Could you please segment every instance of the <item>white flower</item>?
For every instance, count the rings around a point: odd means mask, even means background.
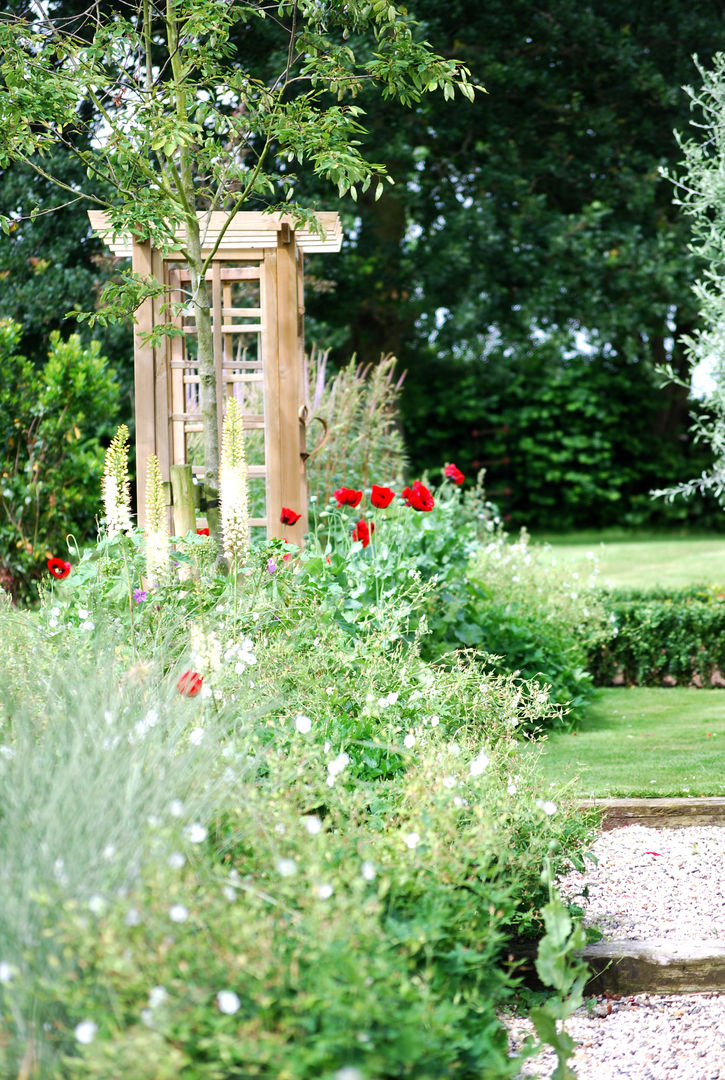
[[[419,843],[421,838],[419,834],[415,832],[411,832],[405,836],[404,841],[407,847],[411,850],[415,849]]]
[[[84,608],[80,607],[78,609],[78,617],[82,620],[86,620],[90,618],[90,611]]]
[[[168,865],[173,869],[179,869],[183,867],[186,861],[186,857],[180,852],[172,852],[168,859]]]
[[[458,756],[461,751],[460,745],[454,742],[450,742],[448,748],[450,752],[453,756]]]
[[[240,1009],[241,1002],[238,996],[235,992],[227,990],[219,991],[216,997],[218,1007],[221,1012],[228,1015],[233,1015]]]
[[[396,704],[399,698],[399,693],[395,691],[390,691],[387,696],[387,704],[390,705]]]
[[[332,686],[328,686],[325,691],[328,696],[330,696],[334,693],[334,689]]]
[[[98,1030],[97,1025],[92,1021],[86,1020],[79,1023],[74,1030],[74,1034],[77,1041],[82,1044],[87,1045],[93,1042]]]
[[[435,727],[439,725],[440,721],[440,720],[439,716],[435,714],[431,716],[430,721],[432,727]]]
[[[169,910],[169,916],[172,921],[176,923],[181,923],[186,921],[189,915],[188,909],[183,905],[173,905]]]
[[[536,804],[547,816],[551,816],[555,814],[557,810],[557,805],[553,801],[547,800],[537,800]]]
[[[124,918],[125,925],[132,927],[139,925],[141,921],[141,917],[137,908],[131,907],[127,912]]]
[[[189,740],[192,745],[199,746],[202,742],[204,738],[204,728],[198,727],[193,729],[189,735]]]
[[[190,843],[198,844],[203,842],[207,836],[207,829],[199,823],[194,823],[184,828],[184,833]]]
[[[99,894],[95,894],[88,900],[88,907],[92,914],[99,915],[103,913],[107,906],[105,898]]]
[[[106,861],[111,861],[115,857],[116,851],[114,844],[107,844],[104,848],[102,852],[102,858]]]
[[[1,756],[7,759],[12,759],[15,755],[15,750],[11,747],[3,744],[0,748],[0,756]]]
[[[107,709],[104,713],[104,718],[107,725],[112,725],[114,720],[112,712]]]
[[[0,983],[9,983],[13,977],[13,971],[10,965],[6,962],[2,961],[0,964]]]
[[[453,775],[448,775],[442,778],[442,782],[443,786],[449,789],[454,788],[456,783],[456,779]]]
[[[345,752],[341,752],[338,756],[327,764],[327,770],[329,774],[329,778],[333,778],[344,771],[345,767],[350,761],[349,755]]]
[[[295,727],[297,731],[303,734],[306,734],[310,732],[312,727],[312,722],[310,718],[302,714],[298,714],[295,719]]]
[[[321,831],[322,825],[320,818],[315,815],[308,815],[303,819],[305,828],[310,835],[316,835]]]
[[[409,732],[406,735],[404,739],[404,745],[407,749],[411,749],[415,746],[416,739],[414,734]]]
[[[184,812],[184,805],[181,799],[173,799],[169,804],[169,812],[172,817],[180,817]]]
[[[153,987],[149,993],[148,1002],[149,1008],[153,1010],[165,1003],[169,996],[167,990],[162,986],[158,985]]]
[[[507,792],[512,796],[516,794],[517,790],[517,786],[514,782],[510,782],[507,787]]]
[[[346,1066],[336,1071],[334,1075],[334,1080],[366,1080],[364,1075],[358,1068],[351,1066]]]
[[[332,885],[328,883],[323,883],[318,886],[317,891],[318,896],[322,899],[327,899],[331,897],[334,893],[334,889]]]
[[[253,651],[253,643],[250,638],[244,638],[239,648],[239,659],[245,664],[250,666],[255,665],[257,661],[256,656]]]
[[[222,889],[222,893],[224,896],[230,903],[236,901],[237,895],[235,888],[231,885],[225,885]]]
[[[376,869],[373,863],[369,861],[363,861],[361,869],[361,873],[365,881],[373,881],[377,875]]]
[[[469,772],[471,776],[477,776],[482,774],[485,770],[489,763],[489,758],[484,752],[480,752],[478,756],[471,761],[469,767]]]
[[[277,861],[276,866],[277,871],[281,876],[286,877],[293,876],[297,870],[297,864],[293,859],[287,858],[282,858]]]

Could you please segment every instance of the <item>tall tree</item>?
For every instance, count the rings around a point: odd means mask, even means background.
[[[489,91],[466,110],[428,99],[395,124],[385,103],[365,103],[375,149],[398,182],[376,206],[365,200],[358,209],[354,252],[325,275],[336,281],[336,306],[330,306],[328,294],[308,306],[346,336],[339,353],[353,347],[367,360],[394,347],[409,372],[404,398],[414,459],[430,465],[443,450],[475,456],[471,442],[461,438],[460,411],[441,417],[436,400],[453,378],[464,378],[472,428],[485,428],[493,394],[520,372],[556,362],[552,349],[538,350],[542,335],[557,339],[560,366],[568,354],[590,352],[625,395],[628,381],[642,388],[645,369],[655,407],[646,417],[650,440],[665,441],[676,454],[686,422],[686,394],[678,388],[657,392],[652,374],[655,364],[669,362],[682,372],[687,364],[681,337],[691,329],[697,312],[689,287],[697,264],[688,247],[688,225],[659,169],[678,160],[673,130],[688,123],[689,100],[680,87],[694,77],[693,53],[706,59],[725,44],[725,5],[719,0],[643,0],[635,5],[621,0],[544,0],[451,1],[411,0],[411,7],[437,50],[459,54]]]
[[[112,230],[150,240],[164,251],[178,248],[176,232],[185,230],[181,254],[191,274],[191,304],[197,329],[206,488],[213,494],[218,486],[219,456],[214,358],[206,273],[224,231],[211,252],[202,253],[206,213],[222,208],[233,215],[255,198],[302,221],[312,221],[311,212],[295,196],[295,162],[336,187],[340,195],[382,190],[386,166],[373,163],[360,151],[361,110],[354,100],[365,87],[409,105],[428,91],[440,88],[447,99],[459,90],[467,101],[475,96],[465,66],[435,54],[420,38],[405,12],[386,0],[352,0],[344,5],[310,0],[167,0],[93,6],[69,19],[55,16],[54,8],[32,3],[0,19],[0,168],[19,160],[75,198],[80,195],[108,211]],[[106,295],[106,315],[117,316],[159,290],[159,284],[128,272]],[[88,176],[82,188],[49,170],[46,155],[60,143],[81,163]],[[235,51],[234,40],[241,33],[253,45],[271,36],[276,69],[270,76],[268,63],[257,69]],[[11,214],[2,220],[7,233],[15,226]]]

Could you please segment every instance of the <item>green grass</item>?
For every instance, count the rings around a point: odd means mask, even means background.
[[[602,581],[621,587],[650,588],[658,586],[673,588],[706,583],[725,584],[725,536],[697,537],[676,537],[646,533],[633,536],[620,532],[610,533],[584,533],[534,537],[535,541],[552,545],[549,550],[540,552],[542,559],[571,564],[575,569],[590,572],[592,565],[591,553],[596,557]]]
[[[543,746],[539,763],[544,780],[554,787],[571,780],[575,795],[583,797],[725,796],[725,692],[714,690],[636,687],[603,689],[596,692],[576,733],[564,732],[551,734]]]

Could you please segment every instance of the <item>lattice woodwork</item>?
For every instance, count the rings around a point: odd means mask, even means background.
[[[220,430],[225,400],[233,394],[242,406],[249,468],[251,525],[266,528],[268,536],[283,534],[279,516],[282,506],[289,506],[303,515],[297,525],[284,530],[290,538],[299,543],[307,528],[305,420],[307,415],[304,375],[303,294],[303,253],[310,250],[339,251],[342,235],[337,214],[319,214],[325,237],[304,229],[296,233],[281,215],[237,214],[212,262],[207,278],[210,291]],[[136,446],[139,466],[154,452],[167,479],[170,464],[191,464],[195,475],[203,470],[195,320],[185,303],[191,276],[177,253],[164,255],[126,236],[112,236],[104,213],[89,212],[92,227],[120,258],[131,254],[133,269],[144,276],[151,274],[166,286],[168,297],[180,312],[175,318],[183,335],[166,338],[155,348],[144,342],[144,337],[155,325],[168,320],[168,312],[162,313],[160,299],[149,299],[136,311],[135,371]],[[205,239],[210,248],[224,223],[225,215],[210,214]],[[144,469],[139,467],[137,483],[139,523],[143,525],[145,508]]]

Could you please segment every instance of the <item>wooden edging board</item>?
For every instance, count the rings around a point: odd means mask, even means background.
[[[601,828],[605,830],[636,824],[657,828],[671,828],[708,825],[725,826],[725,797],[683,797],[679,798],[632,798],[583,800],[580,804],[582,808],[599,810],[601,817]]]
[[[626,940],[600,941],[588,945],[579,953],[590,970],[584,993],[589,996],[609,995],[719,993],[725,992],[725,943],[681,941],[668,939],[638,941]],[[537,948],[537,942],[528,942],[518,948],[510,958],[517,963],[517,971],[525,985],[537,990],[546,990],[538,978],[534,964]]]
[[[712,942],[678,942],[668,938],[648,941],[602,941],[591,944],[583,950],[582,956],[590,969],[591,975],[586,987],[586,994],[633,995],[643,993],[669,994],[718,993],[725,991],[725,945]]]

